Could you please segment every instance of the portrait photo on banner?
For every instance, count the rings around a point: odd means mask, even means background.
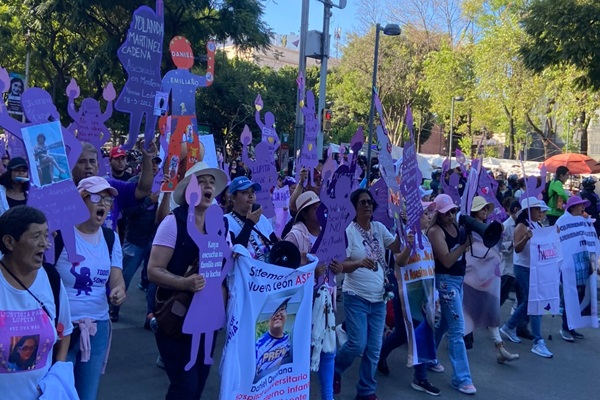
[[[67,153],[62,134],[60,122],[57,121],[49,123],[25,127],[21,130],[25,146],[31,169],[30,172],[32,182],[35,186],[40,187],[54,183],[72,179],[71,173],[68,164]]]
[[[8,358],[7,369],[10,371],[21,371],[32,370],[36,368],[39,343],[39,335],[29,335],[25,336],[15,336],[11,337],[10,354]]]
[[[293,362],[293,336],[296,314],[303,299],[303,291],[298,288],[281,292],[268,296],[258,316],[255,328],[256,350],[256,370],[253,382],[254,384],[270,374],[278,371],[280,367]]]

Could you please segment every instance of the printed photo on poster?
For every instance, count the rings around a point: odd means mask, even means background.
[[[54,122],[22,128],[23,139],[30,164],[30,171],[32,182],[35,186],[40,187],[54,183],[72,179],[71,173],[68,164],[66,148],[63,139],[60,122]]]
[[[257,319],[255,328],[256,346],[255,350],[256,358],[256,370],[253,383],[257,383],[261,379],[279,370],[281,366],[293,363],[293,334],[296,315],[302,300],[302,291],[297,289],[292,291],[286,291],[275,294],[268,297]]]
[[[168,108],[168,102],[169,94],[170,93],[166,92],[157,91],[155,97],[154,108],[154,112],[153,112],[155,116],[162,116],[166,115]]]
[[[8,93],[5,95],[6,97],[5,101],[7,110],[10,115],[22,117],[23,111],[21,103],[21,96],[25,88],[24,82],[24,78],[21,74],[10,73],[10,85]]]
[[[7,370],[12,371],[24,371],[36,369],[37,356],[39,344],[39,335],[28,335],[26,336],[13,336],[11,339],[10,354],[8,358]]]

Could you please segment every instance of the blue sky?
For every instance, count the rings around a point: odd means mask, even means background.
[[[267,0],[264,19],[274,32],[280,34],[300,33],[300,28],[302,0]],[[346,8],[341,10],[334,7],[332,10],[333,14],[330,29],[331,35],[339,26],[342,30],[342,37],[345,37],[347,33],[353,31],[356,24],[354,21],[357,7],[356,0],[348,0]],[[310,7],[309,30],[315,30],[322,31],[323,23],[323,4],[317,0],[310,0]],[[333,3],[339,4],[339,0],[332,0]]]

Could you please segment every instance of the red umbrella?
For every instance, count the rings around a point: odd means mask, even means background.
[[[600,164],[595,160],[585,155],[574,153],[563,153],[551,157],[544,161],[547,171],[552,172],[556,172],[556,169],[560,166],[566,166],[571,174],[579,175],[582,174],[587,174],[600,173]]]

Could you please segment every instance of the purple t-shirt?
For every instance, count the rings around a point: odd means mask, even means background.
[[[116,198],[111,211],[110,220],[107,218],[105,225],[113,230],[117,230],[117,221],[122,210],[136,205],[139,201],[136,199],[135,192],[137,186],[137,182],[124,182],[110,177],[106,177],[107,182],[118,191],[118,195]]]

